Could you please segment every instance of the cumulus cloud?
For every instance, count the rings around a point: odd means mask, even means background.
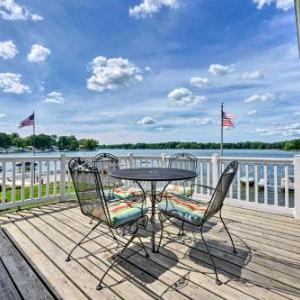
[[[251,103],[259,101],[264,102],[271,101],[275,99],[275,98],[274,94],[267,92],[268,93],[260,94],[255,94],[251,96],[244,100],[244,103]]]
[[[9,73],[0,73],[0,88],[3,92],[7,93],[22,94],[26,92],[28,93],[31,92],[30,87],[21,83],[22,76],[21,74]]]
[[[257,134],[263,136],[268,136],[279,135],[287,137],[298,136],[300,136],[300,123],[295,123],[284,126],[280,126],[273,128],[259,128],[255,130],[252,134]]]
[[[248,116],[252,116],[257,114],[257,110],[255,109],[248,111],[247,114]]]
[[[272,4],[276,4],[276,8],[279,9],[286,11],[293,8],[294,6],[294,0],[253,0],[253,3],[256,4],[256,5],[258,9],[262,9],[263,7],[267,5],[268,6]]]
[[[23,6],[20,5],[15,2],[15,0],[0,0],[0,17],[2,17],[2,19],[11,21],[26,20],[39,21],[43,20],[43,17],[37,14],[33,14],[27,7]]]
[[[34,44],[31,49],[28,55],[27,56],[28,61],[33,62],[40,62],[45,61],[50,54],[51,54],[51,50],[39,44]]]
[[[141,71],[135,64],[128,60],[123,58],[107,58],[102,56],[98,56],[93,59],[89,66],[92,73],[91,77],[87,79],[87,88],[91,90],[101,92],[105,90],[116,90],[123,86],[127,86],[133,82],[142,81],[143,77]]]
[[[44,101],[44,102],[51,103],[59,104],[64,103],[65,99],[60,92],[54,91],[53,91],[49,93],[46,97]]]
[[[8,116],[6,114],[2,113],[0,113],[0,119],[6,118]]]
[[[156,123],[156,120],[152,119],[154,118],[149,117],[145,117],[137,122],[139,123],[137,124],[142,125],[151,125]]]
[[[233,72],[234,70],[234,66],[233,64],[229,65],[211,64],[208,70],[212,75],[217,76],[222,76]]]
[[[143,0],[140,4],[133,7],[129,9],[129,15],[138,19],[141,18],[149,17],[153,16],[153,14],[157,13],[163,8],[175,9],[179,6],[178,0]]]
[[[247,81],[247,80],[251,81],[252,80],[257,80],[262,79],[264,78],[264,74],[259,70],[256,70],[252,72],[246,72],[242,75],[242,79]]]
[[[173,104],[178,105],[184,106],[187,105],[196,105],[201,103],[205,101],[207,97],[203,96],[196,96],[188,89],[181,87],[179,88],[177,88],[170,92],[167,96],[168,98]]]
[[[14,57],[18,54],[18,50],[16,46],[12,40],[7,40],[9,41],[1,41],[0,44],[0,57],[6,60],[6,59],[10,59]]]
[[[203,77],[193,77],[190,79],[190,83],[195,86],[200,88],[201,87],[202,87],[208,84],[208,79]]]

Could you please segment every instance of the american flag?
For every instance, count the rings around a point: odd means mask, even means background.
[[[234,127],[233,121],[234,115],[232,114],[223,112],[222,121],[222,127]]]
[[[34,125],[34,113],[32,113],[29,117],[21,121],[19,125],[19,128],[23,128],[22,127]]]

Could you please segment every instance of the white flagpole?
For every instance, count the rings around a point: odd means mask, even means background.
[[[220,151],[220,155],[222,158],[223,154],[223,112],[224,114],[223,109],[223,103],[222,101],[221,108],[221,126],[220,124],[221,128],[221,136]]]

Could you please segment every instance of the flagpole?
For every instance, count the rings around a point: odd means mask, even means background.
[[[221,108],[221,126],[220,124],[221,128],[221,136],[220,151],[220,155],[222,158],[223,154],[223,103],[222,101]]]

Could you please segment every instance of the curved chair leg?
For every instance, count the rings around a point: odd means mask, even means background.
[[[180,237],[185,235],[184,230],[184,221],[182,221],[182,224],[180,228],[178,233],[178,237]]]
[[[200,230],[201,236],[206,248],[207,252],[210,257],[212,263],[216,278],[216,283],[217,285],[221,285],[223,283],[219,280],[217,270],[213,259],[211,255],[207,244],[206,243],[206,242],[203,236],[203,231],[202,233],[203,226],[201,226]]]
[[[67,262],[71,260],[70,259],[71,255],[76,248],[81,244],[82,244],[85,239],[96,229],[96,227],[102,223],[102,221],[99,222],[84,236],[73,248],[68,255],[66,259]]]
[[[145,252],[145,256],[148,257],[149,257],[149,253],[148,253],[147,249],[144,244],[139,235],[138,238],[140,242],[141,246],[142,244],[142,248],[143,248]]]
[[[163,225],[164,221],[163,221],[161,213],[158,213],[158,217],[160,221],[161,229],[161,233],[159,242],[157,248],[156,252],[159,253],[159,248],[160,250],[161,243],[163,236],[163,228],[164,230]]]
[[[237,252],[232,238],[226,225],[223,219],[222,220],[221,211],[220,209],[219,215],[225,229],[231,241],[233,249],[233,253],[235,253],[236,255]]]
[[[122,255],[128,247],[131,242],[133,241],[136,236],[137,229],[132,236],[126,244],[120,253],[116,255],[114,255],[114,257],[113,261],[110,266],[109,266],[96,287],[97,290],[101,290],[103,288],[102,283],[105,277],[112,268],[116,262],[119,256],[121,258]],[[138,227],[137,228],[138,230]]]

